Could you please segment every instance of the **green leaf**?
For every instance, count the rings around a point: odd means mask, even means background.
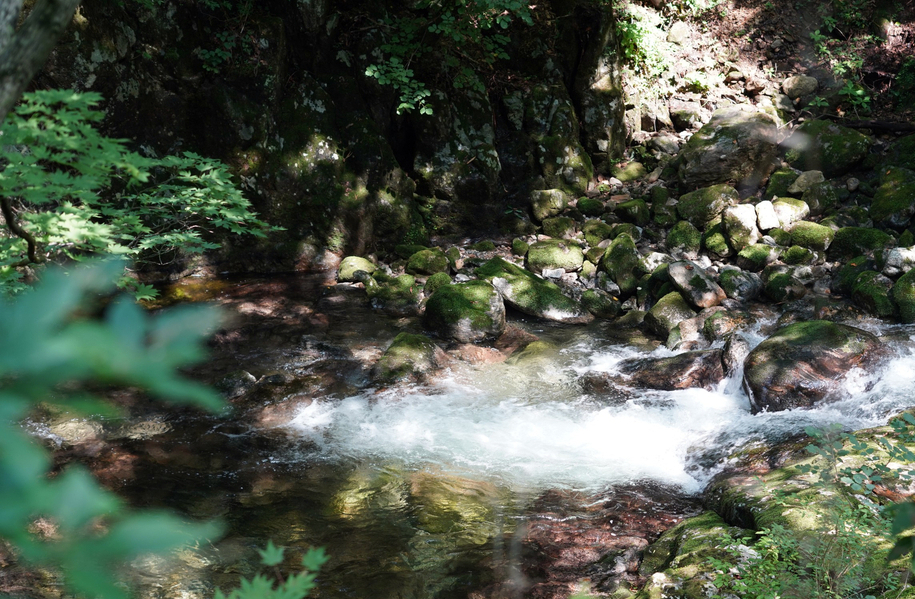
[[[277,566],[283,562],[285,548],[281,547],[276,547],[270,539],[264,550],[258,550],[261,557],[261,562],[267,566]]]
[[[305,554],[302,559],[302,565],[310,571],[315,572],[321,569],[322,566],[328,562],[330,556],[327,556],[323,547],[317,548],[310,548]]]

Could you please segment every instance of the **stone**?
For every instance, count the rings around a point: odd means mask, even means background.
[[[876,191],[869,210],[869,215],[874,222],[884,227],[900,231],[907,228],[911,224],[913,215],[915,215],[915,171],[898,167],[891,167],[882,172],[880,178],[880,185]]]
[[[680,142],[678,138],[672,134],[666,131],[659,131],[656,135],[649,140],[648,145],[649,149],[666,154],[673,155],[677,154],[679,152]]]
[[[720,184],[699,189],[681,196],[677,204],[677,212],[682,219],[687,221],[700,230],[704,230],[708,224],[721,214],[728,205],[738,203],[740,199],[738,192],[729,185]]]
[[[428,299],[440,287],[451,284],[451,277],[445,272],[440,272],[432,275],[427,279],[425,284],[423,287],[423,293]]]
[[[793,196],[797,196],[803,194],[811,185],[824,182],[825,178],[821,170],[812,170],[803,172],[799,175],[797,177],[791,185],[787,187],[787,193]]]
[[[730,376],[738,371],[743,365],[751,350],[750,342],[743,335],[736,333],[732,333],[727,339],[723,348],[722,357],[722,362],[726,376]]]
[[[900,167],[915,171],[915,133],[898,139],[890,145],[885,154],[881,170],[885,170],[890,167]]]
[[[780,329],[750,352],[744,363],[744,387],[750,399],[753,413],[808,407],[831,397],[836,397],[841,387],[841,379],[853,368],[872,368],[886,353],[877,336],[857,328],[822,320],[793,323]]]
[[[780,227],[781,223],[775,210],[772,201],[765,200],[758,203],[755,207],[757,219],[757,227],[762,232],[766,232],[772,229]]]
[[[799,176],[799,171],[789,168],[780,168],[771,174],[763,198],[772,201],[778,197],[783,197],[789,195],[788,189]]]
[[[624,183],[636,181],[649,173],[641,162],[631,161],[622,166],[615,166],[611,171],[611,175]]]
[[[562,212],[568,205],[568,196],[561,189],[549,189],[547,190],[536,190],[531,192],[530,199],[532,214],[537,221],[541,221],[552,216],[555,216]]]
[[[791,244],[817,251],[826,251],[835,237],[835,232],[829,227],[816,223],[808,221],[801,221],[793,224],[788,231],[791,235]]]
[[[671,100],[668,105],[668,108],[671,120],[676,131],[682,131],[700,126],[703,119],[703,109],[700,103],[696,102],[688,102],[677,100]]]
[[[439,348],[426,336],[401,332],[395,338],[385,352],[372,369],[371,376],[376,383],[387,384],[408,380],[424,380],[436,368],[444,364],[447,359],[443,351]]]
[[[640,388],[664,390],[688,389],[692,388],[713,389],[724,379],[724,371],[722,363],[722,350],[718,349],[688,351],[666,358],[639,358],[624,360],[618,365],[621,373],[627,377],[630,384]]]
[[[764,268],[761,276],[764,294],[771,300],[778,303],[799,299],[805,296],[807,291],[803,283],[795,277],[795,269],[786,265],[770,264]]]
[[[685,45],[689,40],[691,36],[691,32],[689,24],[684,21],[677,20],[670,27],[667,34],[667,41],[679,45]]]
[[[881,261],[882,265],[881,272],[885,275],[891,277],[896,277],[912,270],[915,265],[915,247],[906,247],[902,248],[894,248],[883,251]]]
[[[855,280],[851,288],[851,298],[855,304],[869,313],[882,318],[888,318],[894,315],[895,307],[890,293],[894,283],[887,277],[877,271],[863,271]]]
[[[645,316],[645,323],[647,327],[665,341],[672,331],[681,321],[695,317],[697,313],[693,310],[680,293],[674,291],[663,296],[648,312]]]
[[[739,251],[758,242],[761,235],[756,225],[757,221],[757,214],[754,206],[750,204],[741,204],[734,206],[729,206],[724,210],[722,220],[724,231],[730,246]]]
[[[690,261],[681,261],[670,264],[667,271],[671,283],[692,306],[699,309],[708,308],[720,304],[727,296],[725,292],[700,266]]]
[[[728,298],[744,302],[748,302],[754,300],[762,293],[763,287],[762,281],[759,275],[754,272],[748,272],[736,267],[731,266],[723,269],[719,276],[719,284],[725,292]]]
[[[431,248],[422,250],[410,256],[406,266],[407,273],[414,275],[431,275],[440,272],[447,272],[450,267],[450,262],[448,258],[442,250],[438,248]]]
[[[802,201],[807,204],[810,210],[810,216],[817,217],[830,210],[836,206],[838,202],[838,194],[836,189],[830,182],[824,181],[824,182],[812,184],[802,195]]]
[[[775,247],[765,244],[755,244],[746,247],[739,251],[737,258],[737,266],[741,269],[756,272],[760,271],[778,258],[778,252]]]
[[[588,217],[598,217],[603,214],[605,208],[604,204],[601,200],[594,198],[582,197],[577,202],[576,206],[579,212]]]
[[[545,219],[542,222],[543,231],[545,235],[558,239],[570,239],[574,237],[576,233],[576,228],[575,221],[569,217],[554,217]]]
[[[634,199],[618,204],[614,209],[614,213],[618,216],[625,222],[634,224],[642,228],[650,222],[650,211],[646,201],[639,199]]]
[[[617,237],[613,240],[601,259],[599,266],[600,270],[605,271],[618,286],[620,290],[621,297],[629,297],[635,293],[638,282],[636,271],[639,265],[641,257],[632,238],[625,234]]]
[[[678,221],[671,229],[668,233],[666,240],[667,249],[672,252],[676,252],[683,255],[696,256],[700,250],[702,239],[702,233],[694,226],[686,221]]]
[[[837,231],[831,244],[828,254],[830,260],[841,260],[863,255],[872,256],[876,253],[881,253],[886,249],[892,247],[895,241],[892,235],[880,230],[868,227],[843,227]]]
[[[686,189],[691,189],[729,182],[742,189],[755,190],[770,172],[777,152],[777,140],[778,124],[774,117],[749,105],[734,105],[717,110],[707,124],[694,134],[680,151],[678,174],[681,183]]]
[[[801,200],[792,198],[779,198],[773,202],[773,208],[775,211],[782,228],[788,227],[795,222],[805,219],[810,213],[809,205]]]
[[[612,226],[600,220],[587,220],[582,226],[582,232],[586,241],[589,246],[594,247],[598,246],[603,240],[611,238],[611,234],[614,230]]]
[[[808,120],[798,127],[792,135],[782,143],[787,150],[786,157],[790,165],[801,170],[821,170],[827,179],[841,176],[859,164],[867,154],[872,144],[871,138],[851,128],[821,120]]]
[[[804,75],[797,75],[786,78],[782,83],[782,91],[793,100],[807,96],[816,92],[818,88],[818,82],[816,78]]]
[[[361,271],[370,275],[378,269],[373,263],[366,259],[358,256],[348,256],[341,261],[339,268],[337,280],[341,282],[353,282],[357,281],[356,273]]]
[[[565,295],[557,285],[544,280],[530,272],[499,257],[495,257],[476,269],[475,274],[482,279],[489,281],[501,294],[506,304],[526,314],[554,321],[575,324],[587,323],[593,320],[593,316],[582,307],[579,303]]]
[[[874,263],[866,258],[868,257],[861,255],[845,261],[838,271],[833,282],[833,287],[836,292],[851,295],[853,285],[855,281],[861,273],[875,268]]]
[[[599,318],[608,319],[616,318],[624,312],[620,302],[610,294],[602,290],[596,289],[586,289],[582,295],[581,303],[590,313]]]
[[[421,300],[421,287],[412,275],[406,274],[395,277],[379,271],[374,272],[374,276],[363,279],[367,295],[373,308],[395,316],[414,315],[418,313]]]
[[[811,264],[817,261],[818,257],[817,253],[805,247],[798,245],[793,245],[781,254],[781,260],[788,265],[806,265]]]
[[[897,307],[900,322],[908,324],[915,323],[915,269],[909,271],[899,278],[893,285],[890,296]]]
[[[526,255],[530,247],[528,243],[524,240],[520,238],[514,238],[511,245],[513,254],[522,257]]]
[[[441,338],[456,341],[460,343],[473,343],[499,337],[505,329],[505,309],[503,299],[497,290],[489,282],[476,280],[457,284],[440,286],[431,296],[426,303],[423,321],[425,327]]]
[[[567,272],[574,272],[580,270],[584,260],[584,256],[580,246],[576,242],[554,239],[548,239],[531,244],[527,253],[527,264],[529,269],[537,274],[546,269],[561,269]]]
[[[702,235],[702,247],[711,258],[723,259],[731,256],[734,252],[729,243],[722,222],[714,222],[714,224],[710,225]]]

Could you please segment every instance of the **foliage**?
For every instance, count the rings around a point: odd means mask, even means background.
[[[838,425],[826,430],[806,429],[814,441],[807,448],[808,453],[821,459],[798,465],[798,471],[811,476],[814,494],[799,501],[802,508],[817,515],[820,528],[816,533],[801,535],[776,524],[758,531],[758,538],[749,554],[736,539],[724,538],[726,550],[736,566],[725,560],[712,560],[718,573],[714,584],[721,597],[730,592],[740,597],[769,598],[796,596],[840,598],[871,597],[870,592],[895,590],[901,585],[898,576],[883,571],[875,561],[912,554],[911,570],[915,573],[915,536],[910,532],[915,522],[915,504],[911,501],[882,508],[875,502],[877,488],[892,480],[915,480],[915,454],[907,445],[915,444],[915,416],[906,413],[891,422],[893,433],[867,443],[854,434],[841,432]],[[797,507],[799,500],[782,492],[779,504],[787,508]],[[896,541],[892,551],[886,552],[888,537]]]
[[[634,71],[643,73],[646,77],[656,77],[669,68],[668,56],[670,52],[670,45],[666,40],[666,33],[659,27],[660,21],[655,13],[645,7],[628,2],[617,7],[615,17],[616,35],[624,57]]]
[[[294,574],[290,574],[284,581],[277,567],[284,561],[284,548],[274,546],[271,540],[264,550],[259,550],[263,565],[274,568],[274,575],[276,583],[265,575],[259,574],[249,580],[242,580],[240,587],[234,590],[226,596],[218,588],[213,599],[299,599],[309,594],[316,586],[315,581],[318,572],[328,559],[324,552],[323,548],[310,548],[302,558],[301,564],[305,571]]]
[[[40,284],[12,300],[0,302],[0,450],[0,537],[10,541],[28,562],[59,567],[70,589],[85,596],[120,599],[128,597],[112,576],[112,565],[130,560],[141,553],[165,551],[189,542],[204,540],[219,532],[214,524],[188,524],[169,514],[150,511],[130,512],[117,497],[101,488],[86,470],[73,466],[53,478],[47,477],[51,462],[47,453],[16,424],[37,404],[58,404],[65,409],[82,413],[112,410],[83,391],[88,384],[116,384],[140,387],[164,400],[217,410],[222,405],[218,396],[210,389],[176,375],[175,369],[202,359],[201,337],[215,327],[219,316],[210,309],[184,308],[149,317],[132,301],[120,300],[108,306],[101,321],[74,317],[96,307],[85,300],[109,291],[112,279],[123,265],[111,263],[76,268],[68,274],[52,268]],[[31,524],[41,517],[53,527],[53,537],[43,539],[30,531]]]
[[[412,5],[415,12],[397,16],[388,15],[377,24],[385,40],[379,46],[380,62],[368,66],[365,75],[393,88],[399,95],[398,114],[418,109],[421,114],[431,114],[432,108],[428,101],[431,93],[425,82],[416,79],[412,65],[424,56],[436,53],[439,61],[451,75],[455,88],[467,88],[485,92],[485,86],[478,74],[481,70],[491,69],[497,60],[509,58],[505,50],[510,38],[504,33],[515,18],[529,25],[533,23],[532,7],[521,0],[420,0]]]
[[[897,73],[893,83],[893,94],[898,105],[903,106],[912,106],[915,102],[915,57],[911,57],[905,60]]]
[[[256,218],[222,163],[188,152],[176,157],[148,158],[128,150],[124,141],[101,136],[93,125],[103,117],[95,107],[100,100],[99,94],[56,90],[28,93],[0,129],[0,194],[7,214],[5,234],[0,239],[0,288],[8,292],[22,290],[22,269],[50,261],[81,260],[88,256],[103,254],[124,256],[139,261],[166,263],[180,252],[197,253],[218,247],[210,235],[219,229],[236,234],[262,235],[270,227]],[[149,296],[154,292],[149,287],[136,286],[139,296]]]

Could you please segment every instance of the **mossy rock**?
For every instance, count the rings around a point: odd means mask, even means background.
[[[412,275],[406,274],[396,277],[390,276],[379,270],[375,272],[373,276],[364,280],[367,295],[373,308],[378,309],[390,314],[399,316],[416,314],[419,308],[421,297],[421,287]]]
[[[642,233],[643,229],[632,223],[616,223],[612,225],[612,230],[610,236],[611,239],[615,239],[622,235],[627,235],[634,241],[639,241],[642,237]]]
[[[888,168],[893,167],[900,167],[915,171],[915,134],[897,139],[886,152],[881,170],[884,171]]]
[[[649,193],[652,222],[656,225],[663,227],[670,227],[678,221],[676,204],[669,203],[669,192],[667,188],[660,186],[655,186],[650,189]]]
[[[810,213],[810,208],[807,203],[799,199],[782,197],[773,201],[773,207],[779,220],[780,226],[784,228],[789,226],[808,217]]]
[[[641,257],[632,238],[624,234],[615,238],[604,254],[599,265],[600,269],[608,274],[613,281],[617,284],[623,297],[628,297],[634,294],[638,283],[638,277],[636,273]]]
[[[639,162],[633,161],[621,166],[616,166],[611,169],[611,175],[616,178],[625,183],[634,181],[645,176],[648,172],[644,165]]]
[[[528,251],[530,246],[527,242],[520,238],[513,238],[511,246],[513,254],[519,256],[525,256]]]
[[[719,275],[718,282],[729,298],[741,301],[751,301],[755,299],[762,293],[763,287],[761,278],[755,273],[731,267],[732,268],[725,268]]]
[[[835,233],[830,227],[807,221],[802,221],[794,224],[790,230],[792,244],[816,251],[826,251],[835,237]]]
[[[888,318],[893,316],[895,312],[895,305],[890,294],[893,284],[889,278],[876,271],[864,271],[855,279],[851,289],[851,296],[854,303],[869,313],[882,318]]]
[[[498,337],[505,330],[505,308],[501,295],[489,282],[476,280],[452,285],[440,286],[427,301],[423,318],[423,325],[441,338],[454,340],[463,343],[472,343]]]
[[[554,217],[543,220],[542,225],[544,234],[550,237],[560,239],[564,238],[568,239],[574,236],[576,231],[576,223],[571,217]]]
[[[781,228],[776,229],[771,229],[768,234],[779,246],[788,247],[792,245],[791,233]]]
[[[424,294],[428,298],[440,287],[451,284],[451,278],[449,274],[445,272],[440,272],[432,275],[427,279],[423,289]]]
[[[455,246],[451,246],[444,252],[450,263],[452,269],[456,269],[457,262],[461,259],[461,249]]]
[[[388,384],[393,382],[411,379],[424,379],[438,364],[440,359],[437,355],[442,351],[426,336],[401,332],[395,338],[392,343],[372,369],[372,377],[376,382]]]
[[[708,186],[683,195],[679,199],[677,206],[677,212],[682,219],[691,223],[694,227],[704,230],[709,223],[719,216],[728,205],[738,203],[740,199],[738,192],[731,186],[723,184]]]
[[[694,225],[684,219],[675,224],[668,233],[666,243],[668,250],[678,250],[682,252],[697,253],[701,247],[702,241],[702,234]]]
[[[585,260],[594,263],[595,265],[599,264],[600,260],[603,256],[606,250],[600,247],[594,246],[585,251]]]
[[[833,284],[835,291],[848,295],[851,294],[853,285],[855,281],[861,273],[873,269],[873,262],[865,256],[861,255],[853,258],[844,262],[837,273]]]
[[[902,168],[894,167],[881,174],[881,183],[876,192],[869,210],[869,215],[874,222],[891,229],[902,230],[909,226],[915,213],[915,172]]]
[[[711,225],[702,235],[701,244],[703,249],[714,257],[719,259],[728,257],[734,253],[729,245],[726,237],[722,223],[719,222]]]
[[[342,260],[338,270],[338,281],[343,282],[354,282],[358,280],[356,273],[363,272],[370,275],[378,269],[373,263],[366,259],[358,256],[348,256]]]
[[[788,150],[786,156],[790,165],[803,171],[816,170],[822,171],[825,177],[829,179],[843,175],[856,166],[865,158],[873,142],[871,138],[853,129],[823,120],[807,120],[783,143]]]
[[[817,259],[817,254],[808,248],[797,245],[793,245],[781,254],[781,258],[784,263],[790,265],[806,265],[814,263]]]
[[[596,289],[586,289],[582,295],[582,304],[590,313],[599,318],[608,319],[612,319],[619,316],[624,312],[620,302],[608,293],[604,291]]]
[[[494,251],[496,247],[495,243],[490,240],[483,240],[478,242],[471,245],[470,248],[471,250],[483,252]]]
[[[873,256],[876,252],[880,252],[893,246],[895,241],[893,236],[881,230],[868,227],[843,227],[837,231],[831,244],[828,254],[830,260],[838,261],[861,255]]]
[[[488,545],[501,532],[497,522],[496,507],[511,501],[509,492],[493,484],[470,480],[439,472],[420,471],[412,475],[409,481],[411,514],[415,519],[417,527],[426,533],[449,539],[448,543],[457,543],[464,546],[476,547]]]
[[[500,257],[495,257],[474,270],[477,276],[490,282],[501,294],[507,304],[523,313],[554,321],[574,324],[590,322],[594,318],[579,303],[563,294],[559,287]]]
[[[536,190],[531,192],[530,199],[532,214],[537,221],[542,221],[547,218],[558,215],[568,206],[568,197],[565,192],[559,189],[549,189],[547,190]]]
[[[438,248],[432,248],[419,251],[409,257],[406,267],[406,271],[410,274],[417,275],[431,275],[440,272],[447,272],[450,267],[450,262],[448,258],[442,250]]]
[[[915,246],[915,234],[911,229],[907,229],[899,235],[897,242],[897,247],[910,247]]]
[[[794,277],[794,268],[783,265],[769,265],[763,269],[761,276],[763,283],[763,291],[766,296],[773,301],[780,303],[799,299],[805,296],[807,292],[805,286]]]
[[[394,245],[394,253],[401,258],[408,259],[417,252],[428,249],[426,246],[417,244],[411,244],[404,243]]]
[[[611,238],[611,234],[614,230],[612,226],[600,220],[594,219],[585,222],[582,227],[582,231],[586,242],[593,247],[599,245],[601,241]]]
[[[836,189],[829,181],[824,181],[810,186],[802,195],[801,200],[809,206],[811,216],[819,216],[835,208],[839,201],[839,197]]]
[[[577,202],[576,206],[579,212],[587,217],[598,217],[603,214],[605,209],[603,201],[593,198],[581,197]]]
[[[764,194],[764,198],[771,201],[776,198],[788,196],[788,189],[796,180],[800,174],[798,171],[788,168],[781,168],[772,173]]]
[[[555,269],[560,268],[568,272],[579,271],[585,258],[579,245],[572,241],[557,239],[548,239],[531,244],[527,253],[527,263],[530,270],[539,273],[546,269]]]
[[[697,314],[679,292],[674,291],[663,296],[648,312],[645,317],[645,323],[648,328],[662,339],[667,339],[671,332],[681,321],[693,318]]]
[[[744,248],[737,254],[737,265],[742,269],[754,272],[759,272],[777,258],[778,254],[776,248],[765,244],[754,244]]]
[[[650,211],[646,202],[640,198],[618,203],[613,212],[625,222],[632,223],[642,228],[649,223],[651,219]]]
[[[895,283],[892,288],[890,296],[897,308],[900,322],[908,324],[915,323],[915,270],[911,270],[899,278]]]

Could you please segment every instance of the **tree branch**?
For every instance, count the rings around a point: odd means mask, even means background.
[[[71,20],[80,0],[38,0],[20,29],[12,33],[22,5],[22,0],[1,0],[0,7],[0,122],[4,121],[6,116],[24,92],[28,84],[46,61],[55,44]]]
[[[28,248],[27,252],[28,258],[24,259],[17,263],[9,265],[14,267],[18,267],[46,262],[46,257],[37,253],[37,242],[32,234],[21,227],[12,208],[9,197],[0,197],[0,210],[6,222],[7,228],[18,237],[26,241]]]

